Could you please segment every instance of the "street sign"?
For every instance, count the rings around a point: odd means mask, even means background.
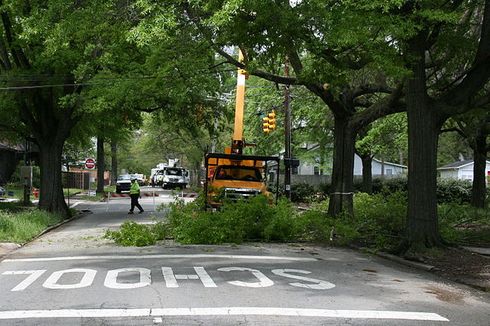
[[[95,169],[96,163],[95,165],[95,160],[91,158],[87,158],[85,162],[85,167],[88,169]]]

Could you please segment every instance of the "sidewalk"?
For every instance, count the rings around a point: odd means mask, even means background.
[[[21,247],[20,245],[13,243],[1,243],[0,241],[0,259],[1,261],[2,257],[6,255],[12,251],[17,249]]]

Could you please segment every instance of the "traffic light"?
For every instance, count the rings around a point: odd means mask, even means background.
[[[268,133],[270,132],[269,125],[270,127],[269,122],[269,117],[267,116],[262,118],[262,128],[264,133]]]
[[[274,110],[273,110],[268,114],[269,122],[269,127],[270,131],[274,130],[276,127],[276,118],[275,120],[276,114]]]
[[[273,111],[267,114],[267,116],[262,118],[262,126],[263,132],[267,134],[272,131],[276,128],[276,118],[275,120],[276,115],[274,109]]]

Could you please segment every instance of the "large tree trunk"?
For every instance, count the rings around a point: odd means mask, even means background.
[[[362,168],[363,166],[362,175],[362,188],[363,192],[370,194],[372,193],[372,159],[373,159],[371,155],[360,155],[362,162]]]
[[[354,159],[355,137],[355,133],[349,125],[349,118],[335,117],[334,136],[334,152],[333,163],[332,180],[330,198],[328,213],[331,216],[336,216],[343,212],[353,215],[353,171]]]
[[[474,149],[474,158],[473,179],[472,190],[471,205],[478,208],[485,208],[486,188],[486,177],[485,173],[486,169],[486,156],[487,152],[486,135],[478,132],[477,136],[475,140]]]
[[[114,185],[115,185],[117,180],[118,170],[117,149],[117,145],[116,141],[111,141],[111,184]]]
[[[54,140],[51,142],[39,142],[40,152],[40,163],[41,181],[39,203],[39,208],[55,213],[59,213],[64,217],[69,217],[69,212],[68,207],[65,203],[62,186],[62,174],[61,170],[62,160],[61,158],[63,145],[64,141]]]
[[[104,138],[99,136],[98,138],[97,136],[97,182],[96,193],[103,193],[104,191],[104,181],[105,163],[104,142]]]
[[[407,232],[408,248],[416,250],[425,247],[432,247],[440,244],[440,239],[438,227],[436,187],[437,183],[437,150],[438,136],[441,124],[435,108],[431,106],[430,100],[427,94],[425,73],[424,56],[425,52],[420,40],[415,45],[415,53],[418,59],[413,68],[413,76],[408,80],[406,98],[407,105],[409,149],[408,168],[408,203]]]

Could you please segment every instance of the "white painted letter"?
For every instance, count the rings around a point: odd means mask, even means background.
[[[177,280],[195,280],[200,279],[204,287],[217,287],[217,286],[206,271],[205,271],[204,267],[194,267],[196,274],[187,275],[183,274],[174,274],[171,267],[162,267],[162,271],[164,279],[168,288],[175,288],[179,287]]]
[[[96,270],[89,269],[75,268],[77,269],[72,269],[57,271],[50,275],[50,277],[44,282],[43,287],[51,289],[73,289],[87,287],[91,285],[94,279],[97,272]],[[58,280],[66,273],[83,273],[83,277],[78,283],[72,284],[57,284]]]
[[[223,268],[219,268],[218,271],[226,271],[224,272],[233,271],[249,271],[260,281],[258,282],[251,282],[233,281],[229,281],[228,283],[233,285],[245,287],[250,287],[254,288],[267,287],[271,286],[275,283],[267,277],[261,272],[258,270],[242,267],[227,267]]]
[[[104,286],[114,289],[130,289],[139,288],[147,286],[151,284],[151,270],[144,268],[123,268],[119,269],[113,270],[108,271],[104,282]],[[135,272],[139,273],[139,281],[136,283],[120,283],[116,280],[119,274],[125,272]]]
[[[303,270],[291,269],[275,269],[271,271],[276,275],[303,281],[311,282],[317,284],[306,284],[297,282],[293,283],[288,283],[293,286],[298,287],[313,289],[319,289],[321,290],[334,288],[336,286],[329,282],[315,279],[301,276],[288,274],[289,273],[311,274],[311,272]]]
[[[4,275],[30,275],[10,291],[22,291],[24,290],[40,277],[47,270],[29,270],[25,271],[6,271],[1,274]]]

